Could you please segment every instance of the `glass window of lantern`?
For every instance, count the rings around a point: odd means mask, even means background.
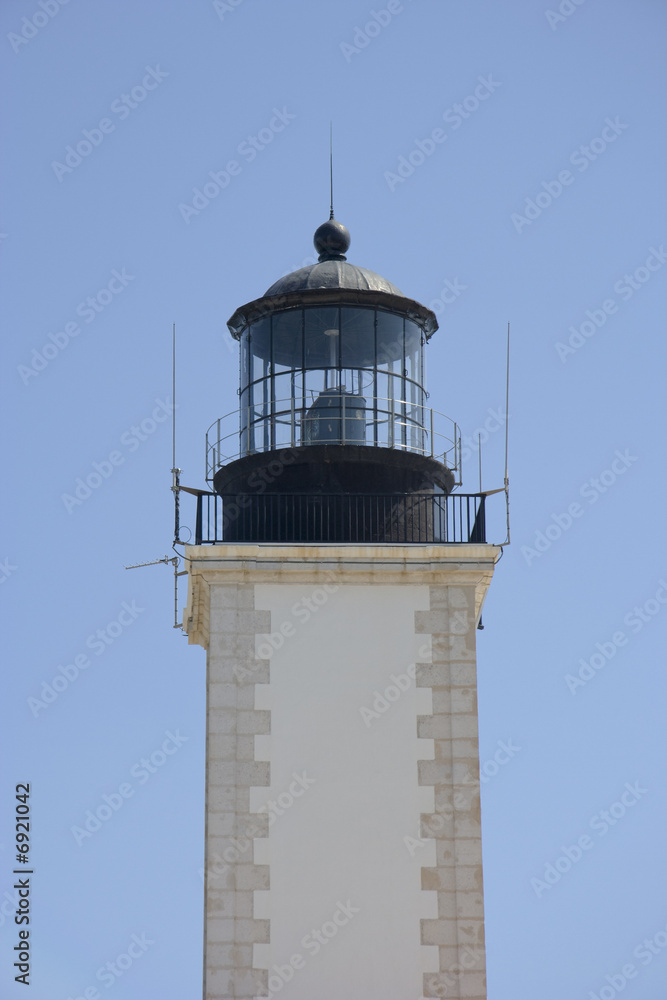
[[[251,380],[251,370],[250,349],[249,345],[250,335],[248,328],[243,331],[241,338],[240,365],[241,370],[240,375],[240,381],[241,389],[245,388]]]
[[[305,309],[305,320],[304,341],[305,345],[304,362],[304,368],[319,368],[338,367],[340,360],[340,341],[339,310],[337,306]]]
[[[304,373],[303,398],[303,404],[307,409],[312,405],[320,394],[325,390],[332,387],[330,383],[330,373],[321,369],[307,369]]]
[[[375,364],[375,311],[370,309],[343,307],[341,311],[341,366],[347,369],[374,368]]]
[[[249,373],[251,382],[269,375],[270,355],[270,318],[267,317],[259,320],[250,327],[250,354],[251,368]]]
[[[422,341],[422,332],[421,328],[411,321],[406,320],[405,325],[405,368],[408,378],[416,382],[421,382],[421,363]]]
[[[377,310],[377,367],[393,372],[402,372],[404,353],[404,321],[402,316]]]
[[[389,396],[389,381],[391,376],[384,372],[378,372],[376,379],[376,395],[379,400],[386,400]]]
[[[273,347],[273,369],[275,373],[301,368],[303,364],[303,313],[301,309],[275,313],[272,319],[273,327],[272,333]]]
[[[249,388],[244,388],[240,395],[240,410],[239,414],[240,420],[241,446],[240,450],[242,455],[246,454],[250,449],[248,432],[249,416]]]
[[[291,405],[291,400],[295,393],[295,381],[293,372],[288,371],[275,375],[273,379],[274,385],[274,397],[277,409],[289,409]]]

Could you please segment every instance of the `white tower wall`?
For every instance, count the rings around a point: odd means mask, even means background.
[[[190,640],[208,649],[205,997],[209,1000],[279,996],[284,999],[415,1000],[440,996],[485,1000],[481,835],[476,702],[475,629],[499,549],[489,545],[225,545],[189,547],[190,589],[185,619]]]

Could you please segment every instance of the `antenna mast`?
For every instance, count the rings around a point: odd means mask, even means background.
[[[506,498],[506,509],[507,535],[506,544],[510,544],[510,526],[509,493],[508,458],[509,418],[509,385],[510,363],[510,324],[508,320],[507,329],[506,373],[505,415],[505,457],[504,486]]]
[[[333,174],[332,131],[332,121],[330,121],[330,214],[329,219],[334,220],[333,193]]]
[[[172,328],[172,470],[172,490],[174,494],[175,512],[174,542],[178,542],[180,537],[180,475],[181,469],[176,467],[176,350],[176,340],[175,321]]]

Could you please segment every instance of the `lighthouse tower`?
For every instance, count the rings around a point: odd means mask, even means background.
[[[276,997],[294,1000],[410,1000],[441,997],[486,1000],[475,641],[483,601],[501,549],[485,541],[484,496],[451,492],[459,485],[460,447],[457,425],[426,406],[424,349],[438,326],[433,313],[377,274],[347,261],[349,231],[332,217],[314,233],[319,261],[279,279],[263,296],[237,309],[227,324],[240,345],[240,408],[212,425],[207,436],[207,478],[213,489],[198,492],[195,544],[186,547],[190,591],[183,621],[190,641],[207,649],[207,701],[204,998],[212,1000]]]

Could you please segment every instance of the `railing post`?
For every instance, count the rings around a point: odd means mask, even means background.
[[[202,509],[203,495],[198,493],[197,500],[195,536],[195,545],[202,545]]]
[[[429,408],[430,410],[430,427],[431,449],[431,457],[434,457],[434,415],[433,408]]]
[[[394,446],[394,422],[395,418],[393,393],[389,400],[390,406],[389,410],[388,433],[388,447],[393,448]],[[392,393],[393,391],[393,385],[392,388]]]
[[[462,460],[461,437],[460,430],[457,423],[455,425],[455,454],[457,454],[457,466],[459,483],[462,483]]]

